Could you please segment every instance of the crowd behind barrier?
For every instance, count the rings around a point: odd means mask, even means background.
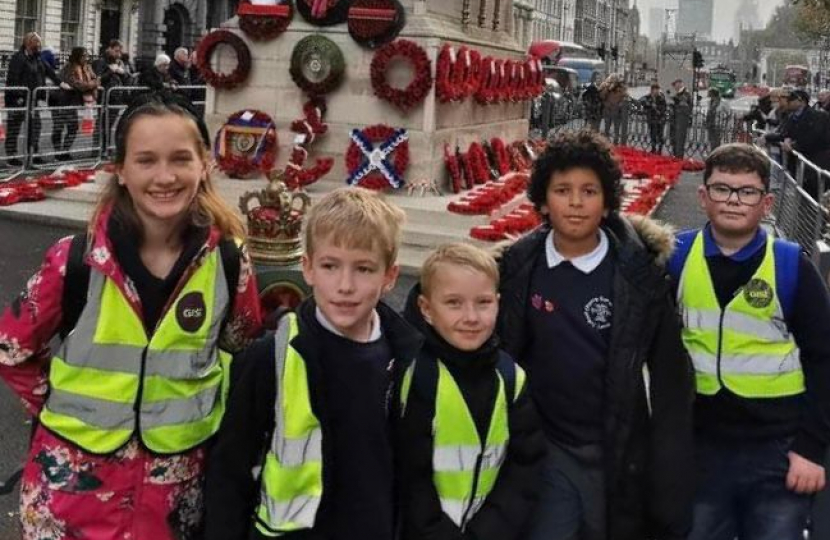
[[[99,101],[82,105],[62,105],[59,96],[61,88],[54,86],[36,88],[32,91],[24,87],[0,87],[0,169],[0,181],[13,178],[27,171],[35,171],[68,164],[87,166],[94,166],[110,156],[115,146],[115,134],[118,118],[134,95],[148,91],[148,87],[136,86],[113,87],[106,89]],[[175,86],[176,91],[185,94],[203,115],[204,109],[206,86]],[[24,105],[11,107],[6,102],[18,101],[20,96],[25,96]],[[15,99],[6,99],[6,95],[13,95]]]
[[[683,155],[678,157],[704,159],[713,147],[732,142],[747,142],[750,137],[748,126],[742,119],[743,114],[727,110],[708,111],[704,108],[696,107],[688,119],[685,140],[675,132],[675,120],[673,108],[669,105],[663,118],[656,120],[646,112],[640,103],[632,99],[625,99],[612,117],[600,107],[594,110],[582,100],[569,96],[557,96],[549,92],[544,94],[533,103],[530,122],[532,134],[542,137],[549,137],[563,131],[571,131],[587,128],[601,131],[614,143],[651,151],[657,145],[659,153],[671,154],[677,140],[678,146],[683,146]]]

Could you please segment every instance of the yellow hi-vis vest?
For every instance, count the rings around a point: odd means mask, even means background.
[[[723,386],[740,397],[749,398],[771,398],[796,395],[806,391],[798,348],[786,325],[777,292],[775,265],[774,240],[768,236],[763,260],[751,279],[727,306],[721,310],[705,257],[702,231],[695,238],[681,273],[678,295],[684,322],[682,338],[695,367],[697,392],[703,395],[715,395]]]
[[[440,360],[436,360],[438,367],[438,377],[432,430],[433,434],[433,479],[443,512],[463,531],[469,522],[480,509],[493,488],[505,458],[510,436],[508,420],[509,407],[505,376],[497,369],[498,387],[496,401],[490,421],[486,441],[481,441],[474,420],[461,391],[448,369]],[[413,362],[408,368],[404,376],[401,398],[404,414],[417,362]],[[526,374],[518,365],[514,365],[515,371],[513,398],[514,404],[524,386]]]
[[[141,319],[113,281],[95,269],[91,270],[86,304],[73,331],[68,335],[50,363],[50,393],[39,419],[45,427],[92,453],[107,454],[121,447],[137,432],[147,449],[164,454],[180,453],[197,446],[215,433],[224,412],[231,355],[218,348],[219,332],[229,304],[229,295],[221,257],[217,248],[209,255],[183,286],[149,338]]]
[[[296,314],[289,314],[282,318],[275,334],[277,389],[274,431],[262,471],[260,501],[256,514],[256,527],[264,536],[275,537],[294,531],[313,528],[323,491],[322,450],[322,434],[319,421],[312,411],[306,365],[304,360],[291,344],[298,331]]]

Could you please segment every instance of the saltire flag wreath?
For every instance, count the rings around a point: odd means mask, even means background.
[[[253,40],[260,41],[274,39],[286,30],[293,16],[293,8],[291,0],[246,0],[239,3],[237,10],[240,29]]]
[[[409,136],[407,130],[400,128],[394,128],[384,125],[373,125],[362,130],[356,129],[352,130],[350,134],[351,141],[346,154],[346,164],[349,175],[347,182],[350,186],[359,186],[375,190],[384,190],[390,188],[399,189],[405,184],[404,175],[409,163],[409,149],[408,140]]]
[[[253,174],[264,173],[272,169],[276,158],[277,140],[277,134],[274,122],[268,114],[255,110],[245,110],[234,113],[220,129],[214,142],[214,154],[218,167],[231,178],[246,178]]]

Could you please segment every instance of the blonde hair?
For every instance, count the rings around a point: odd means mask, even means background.
[[[244,226],[235,212],[219,195],[208,171],[199,187],[190,209],[190,223],[198,227],[215,226],[225,238],[245,238]],[[168,115],[177,116],[188,122],[199,157],[207,165],[210,159],[209,151],[204,142],[195,118],[191,113],[175,104],[153,101],[122,113],[116,141],[115,163],[120,166],[124,164],[129,131],[137,119],[143,116],[159,117]],[[119,219],[127,229],[138,235],[139,241],[143,240],[143,227],[134,207],[132,199],[126,187],[119,184],[117,175],[113,175],[102,192],[90,221],[88,234],[92,235],[101,215],[108,208],[112,208],[113,215]]]
[[[312,206],[305,227],[304,233],[305,251],[310,258],[313,254],[316,241],[327,239],[337,246],[353,249],[380,250],[387,268],[394,266],[401,241],[402,227],[405,220],[405,214],[399,207],[386,201],[376,192],[361,188],[349,187],[335,190],[325,195]]]
[[[494,257],[488,252],[471,244],[458,242],[441,245],[430,254],[422,266],[420,274],[420,282],[421,292],[424,296],[429,294],[439,268],[444,265],[453,265],[468,268],[482,273],[492,280],[495,286],[498,287],[499,279],[499,269]]]

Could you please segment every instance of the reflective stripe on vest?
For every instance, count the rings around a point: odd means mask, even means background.
[[[461,392],[449,371],[443,363],[438,360],[438,376],[435,411],[433,422],[434,443],[433,454],[433,478],[443,511],[463,530],[469,521],[481,507],[494,486],[501,466],[504,460],[509,437],[507,403],[504,380],[497,371],[498,389],[486,441],[482,444],[474,421]]]
[[[723,385],[737,395],[748,398],[769,398],[797,395],[805,391],[799,351],[787,327],[778,297],[775,270],[774,240],[768,235],[763,261],[747,284],[722,311],[720,307],[705,257],[702,231],[695,238],[682,271],[678,291],[678,301],[682,307],[684,327],[682,337],[696,370],[697,393],[705,395],[715,395]]]
[[[228,308],[229,294],[218,249],[210,253],[179,291],[149,340],[141,319],[115,284],[97,270],[91,271],[86,305],[74,329],[63,342],[50,367],[50,394],[40,417],[41,424],[92,453],[105,454],[118,449],[130,439],[137,428],[146,447],[157,453],[179,453],[198,445],[215,433],[224,410],[230,355],[218,349],[219,331]]]
[[[257,529],[264,535],[274,537],[290,532],[313,527],[323,490],[322,465],[322,434],[319,421],[312,411],[305,361],[290,343],[298,332],[296,316],[290,313],[281,320],[275,336],[275,358],[277,378],[277,397],[275,401],[275,425],[271,445],[267,453],[262,473],[262,486],[256,522]]]

